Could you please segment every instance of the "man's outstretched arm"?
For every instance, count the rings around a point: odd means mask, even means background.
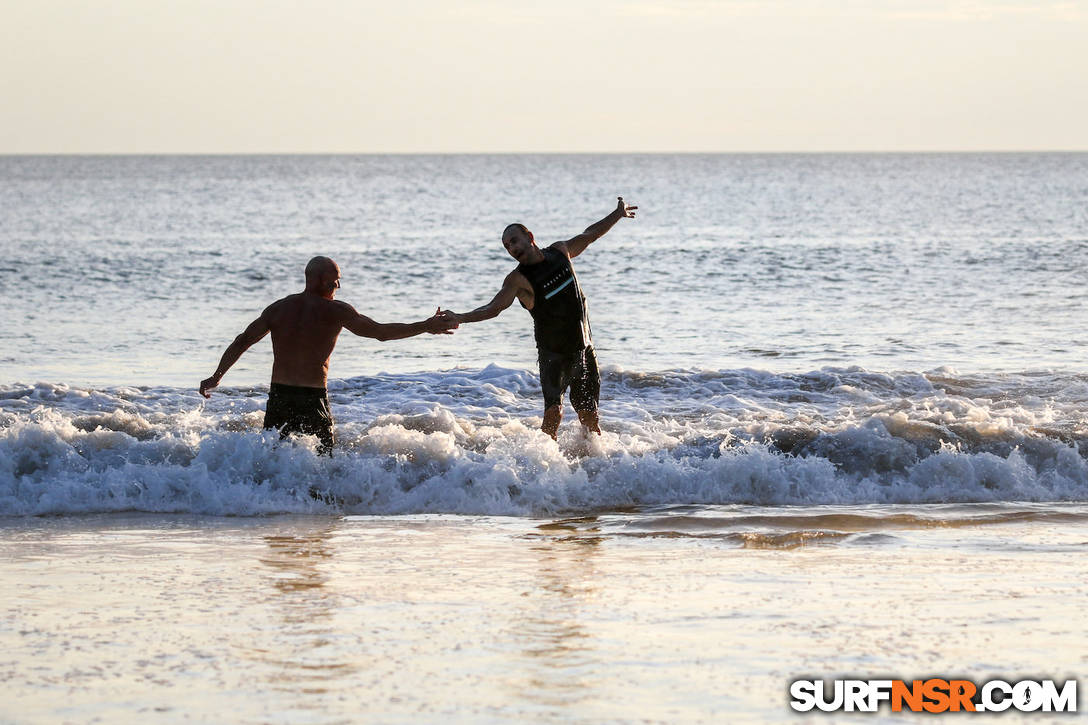
[[[454,318],[460,323],[478,322],[496,317],[501,312],[511,306],[521,287],[527,286],[527,282],[519,285],[521,275],[515,271],[510,273],[506,278],[501,289],[490,302],[469,312],[461,314],[453,313]]]
[[[346,315],[343,326],[354,334],[383,341],[402,339],[425,333],[436,334],[450,334],[459,325],[451,312],[438,309],[432,317],[422,321],[411,323],[379,323],[370,318],[355,311],[350,305],[344,304]]]
[[[598,239],[610,230],[622,218],[634,218],[638,206],[629,206],[624,202],[622,197],[618,197],[617,207],[606,217],[586,228],[584,232],[564,242],[560,242],[553,246],[564,246],[570,259],[577,256],[590,244]]]
[[[210,398],[210,390],[216,388],[225,374],[248,348],[260,340],[270,331],[263,315],[251,323],[226,349],[214,374],[201,382],[199,392],[206,398]]]

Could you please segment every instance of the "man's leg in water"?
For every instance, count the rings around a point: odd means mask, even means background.
[[[560,354],[540,351],[538,360],[540,373],[541,386],[545,404],[545,409],[541,430],[556,440],[559,425],[562,419],[562,407],[563,395],[570,383],[573,357],[568,354]]]
[[[266,429],[279,428],[281,440],[293,433],[318,436],[319,441],[318,454],[331,456],[334,444],[333,421],[327,395],[322,391],[312,389],[300,388],[273,383],[270,388],[264,423]]]
[[[544,413],[542,428],[540,429],[554,439],[557,439],[557,434],[558,428],[562,419],[562,402],[546,407]]]
[[[600,390],[600,376],[595,353],[592,347],[587,347],[583,352],[579,364],[574,371],[570,384],[570,399],[582,425],[589,430],[601,435],[601,430],[599,424],[598,405]]]
[[[590,410],[586,411],[576,411],[578,415],[579,420],[584,427],[600,435],[602,434],[599,424],[599,416],[597,410]]]

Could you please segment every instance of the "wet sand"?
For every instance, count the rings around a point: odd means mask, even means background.
[[[640,513],[565,520],[454,516],[209,518],[136,514],[0,520],[0,578],[7,593],[0,614],[0,722],[175,722],[306,723],[389,722],[761,722],[799,719],[788,707],[787,684],[796,677],[961,676],[971,679],[1074,678],[1088,663],[1083,607],[1088,591],[1088,528],[1082,517],[850,532],[849,537],[725,537],[633,526]],[[1039,719],[1007,713],[1002,722]]]

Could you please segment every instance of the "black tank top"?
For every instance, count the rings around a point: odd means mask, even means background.
[[[541,250],[545,260],[531,265],[519,265],[518,270],[529,281],[534,293],[534,305],[530,312],[534,321],[534,333],[538,349],[542,351],[562,353],[576,352],[592,344],[585,298],[568,257],[551,246]]]

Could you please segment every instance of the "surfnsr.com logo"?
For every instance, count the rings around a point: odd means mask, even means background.
[[[822,680],[794,680],[789,687],[790,705],[794,711],[807,712],[815,709],[826,712],[875,712],[886,702],[892,712],[906,711],[935,713],[954,712],[1002,712],[1011,709],[1022,712],[1077,712],[1077,680],[1068,680],[1060,684],[1052,680],[1023,680],[1011,683],[1001,680],[991,680],[978,685],[968,680],[931,678],[924,680],[877,680],[843,679],[826,683]]]

